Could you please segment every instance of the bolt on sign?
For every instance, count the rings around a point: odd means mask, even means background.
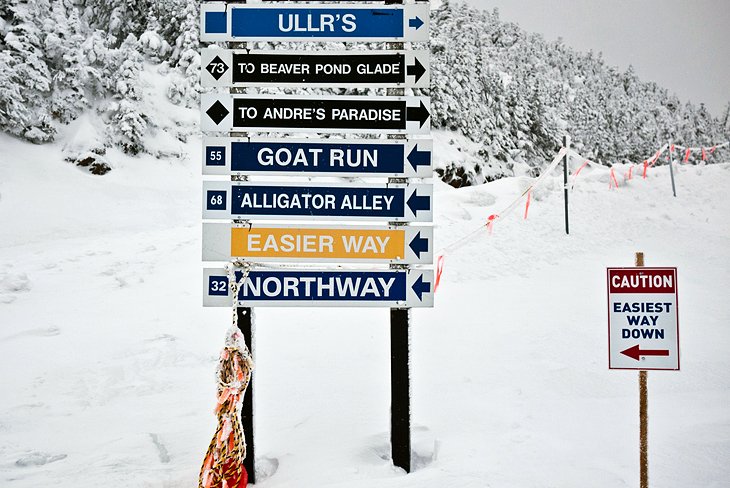
[[[609,349],[609,369],[648,370],[680,370],[678,315],[677,268],[641,268],[611,268],[607,269],[608,289]]]

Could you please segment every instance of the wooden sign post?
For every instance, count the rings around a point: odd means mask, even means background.
[[[644,253],[638,252],[635,256],[635,268],[611,268],[607,269],[609,336],[609,369],[639,370],[639,417],[640,423],[639,440],[640,488],[648,488],[648,370],[680,370],[679,351],[677,268],[645,268]]]
[[[639,394],[640,440],[640,488],[648,488],[648,374],[646,370],[641,370],[639,373]],[[635,256],[635,267],[644,267],[644,252],[637,252]]]

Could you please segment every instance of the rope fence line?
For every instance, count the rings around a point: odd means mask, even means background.
[[[495,222],[504,218],[520,205],[522,201],[526,196],[524,217],[526,221],[531,201],[532,191],[540,185],[544,180],[561,162],[566,157],[579,160],[583,162],[572,176],[572,180],[569,186],[571,191],[574,187],[578,177],[585,167],[590,166],[609,170],[609,189],[619,188],[619,183],[615,171],[614,165],[608,166],[597,163],[583,156],[574,150],[563,147],[548,166],[523,193],[502,210],[488,216],[485,222],[463,237],[443,247],[435,253],[436,269],[434,292],[438,290],[446,258],[451,253],[463,247],[483,233],[492,234]],[[718,149],[730,146],[730,141],[708,147],[688,147],[672,144],[665,144],[652,156],[644,160],[643,164],[629,163],[629,169],[623,176],[624,181],[632,180],[635,167],[642,170],[642,177],[646,180],[648,169],[656,165],[666,151],[668,162],[672,154],[678,150],[685,152],[682,163],[687,164],[693,152],[702,152],[702,161],[706,161]]]

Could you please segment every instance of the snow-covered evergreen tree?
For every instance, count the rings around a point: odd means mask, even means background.
[[[6,8],[10,18],[6,20],[6,33],[4,37],[4,46],[0,59],[0,127],[7,132],[22,136],[33,142],[40,143],[52,140],[55,134],[51,119],[47,109],[52,85],[52,75],[45,61],[42,21],[50,15],[50,3],[46,0],[35,0],[28,2],[13,0]]]
[[[145,32],[140,36],[139,43],[141,49],[151,62],[158,63],[166,59],[171,50],[170,46],[161,34],[162,30],[154,11],[150,11],[148,20]]]
[[[112,37],[110,44],[114,46],[120,45],[130,33],[138,38],[143,32],[146,26],[146,19],[153,3],[149,0],[117,0],[113,1],[103,0],[80,0],[80,5],[83,10],[83,18],[87,23],[95,28],[100,29]]]
[[[147,121],[140,104],[141,97],[140,74],[142,67],[142,57],[138,50],[138,42],[133,34],[129,34],[116,53],[119,65],[113,76],[115,83],[113,90],[114,101],[110,105],[111,122],[109,130],[113,140],[126,152],[130,154],[136,154],[144,150],[143,140],[147,127]]]
[[[431,96],[432,126],[460,132],[478,145],[468,156],[441,169],[442,177],[456,186],[480,183],[519,171],[536,174],[558,149],[566,132],[581,153],[606,164],[624,161],[640,162],[668,141],[698,147],[725,141],[730,135],[730,106],[718,120],[703,107],[685,103],[655,84],[642,82],[631,68],[625,71],[606,65],[600,54],[575,52],[560,41],[550,42],[499,19],[498,11],[481,11],[447,1],[431,13],[431,88],[414,92]],[[6,0],[0,3],[0,130],[40,143],[52,139],[58,126],[76,119],[84,110],[95,110],[108,123],[106,144],[117,144],[130,154],[145,150],[145,133],[158,125],[142,109],[141,73],[146,63],[159,65],[158,73],[168,73],[167,98],[180,105],[197,108],[200,90],[199,0]],[[257,43],[256,48],[310,50],[334,47],[315,43]],[[328,90],[339,94],[371,94],[371,89]],[[356,49],[382,49],[382,44],[359,44]]]
[[[197,106],[199,102],[201,89],[200,82],[200,66],[199,17],[200,13],[198,0],[185,0],[185,7],[179,17],[179,33],[176,38],[170,58],[170,62],[178,68],[171,73],[170,84],[168,88],[168,98],[174,103],[192,108]]]
[[[48,65],[53,74],[52,79],[52,94],[50,100],[50,110],[54,118],[63,123],[67,123],[75,119],[83,110],[89,106],[86,96],[86,90],[85,85],[88,78],[88,68],[84,62],[82,46],[84,38],[78,13],[71,2],[67,0],[52,0],[52,14],[49,18],[45,19],[44,26],[45,37],[44,41],[45,53]]]

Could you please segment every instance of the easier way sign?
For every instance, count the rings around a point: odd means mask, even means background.
[[[428,88],[430,83],[429,55],[428,51],[325,51],[317,52],[255,51],[212,49],[202,50],[201,83],[207,87],[289,86],[334,87],[344,86],[363,87],[403,87]]]
[[[334,5],[306,4],[294,5],[281,3],[253,4],[228,4],[221,2],[206,2],[201,5],[201,30],[200,40],[204,42],[255,41],[388,41],[427,42],[429,38],[429,5],[408,5],[338,4]]]
[[[284,262],[349,262],[405,264],[433,264],[433,227],[399,227],[295,226],[265,224],[235,225],[227,223],[203,223],[203,261],[228,261],[232,259],[244,259],[248,261]]]
[[[309,183],[305,185],[215,181],[205,181],[203,187],[203,219],[257,219],[296,220],[300,219],[315,220],[368,220],[402,222],[432,222],[432,184],[333,184]]]
[[[292,139],[276,139],[254,138],[243,139],[227,138],[203,138],[203,175],[228,175],[232,174],[306,176],[379,176],[417,178],[432,178],[432,150],[433,144],[431,139],[390,140]]]
[[[608,269],[609,369],[662,370],[679,370],[679,340],[677,299],[677,268],[612,268]]]
[[[428,97],[386,97],[324,96],[224,95],[202,94],[202,131],[269,131],[310,132],[355,132],[428,134],[430,130],[430,103]]]
[[[305,306],[328,307],[386,307],[390,308],[433,307],[433,270],[349,271],[286,269],[288,270],[252,270],[239,291],[238,302],[245,306]],[[232,298],[225,269],[205,269],[203,283],[203,305],[209,307],[230,307]],[[236,279],[241,280],[241,271],[236,271]]]

